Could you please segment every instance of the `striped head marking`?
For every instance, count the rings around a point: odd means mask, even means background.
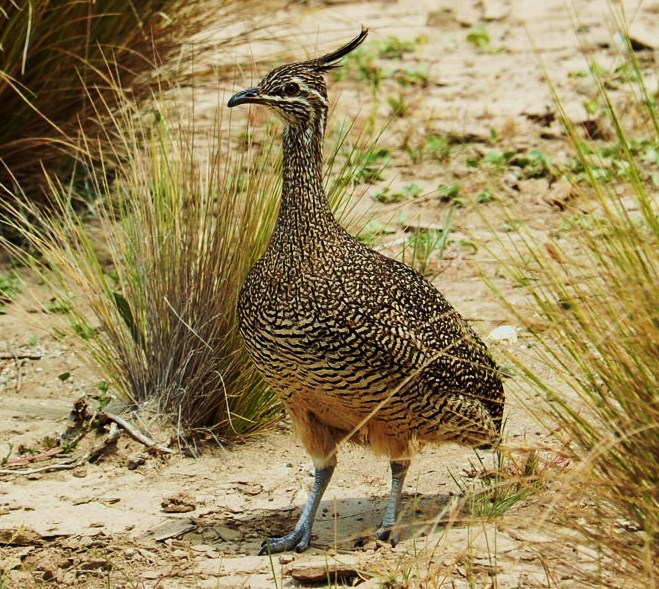
[[[268,106],[289,126],[303,128],[319,124],[323,129],[328,107],[327,90],[323,73],[339,66],[339,60],[359,46],[367,36],[369,30],[362,28],[360,34],[348,43],[332,52],[311,60],[279,66],[267,74],[256,87],[241,91],[232,96],[228,103],[228,108],[247,103],[262,104]]]

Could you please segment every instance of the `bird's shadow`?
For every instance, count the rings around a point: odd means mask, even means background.
[[[197,528],[190,540],[212,545],[220,551],[230,548],[240,553],[257,554],[262,541],[269,536],[283,535],[293,529],[302,511],[302,505],[282,508],[246,510],[241,513],[222,514],[217,512],[209,513],[197,522]],[[384,496],[375,498],[361,497],[322,501],[315,519],[311,547],[323,550],[330,548],[349,550],[355,548],[360,542],[374,540],[374,532],[380,523],[388,498]],[[401,513],[398,524],[401,541],[422,536],[435,527],[445,522],[454,498],[447,494],[415,494],[403,494]]]

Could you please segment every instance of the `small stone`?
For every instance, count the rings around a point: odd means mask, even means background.
[[[65,570],[69,568],[73,565],[74,561],[74,559],[70,557],[67,557],[67,558],[60,560],[57,565],[59,569],[61,569]]]
[[[77,478],[84,478],[88,475],[88,471],[87,468],[83,467],[77,467],[72,471],[72,475]]]
[[[95,539],[91,536],[84,536],[79,539],[78,545],[80,548],[87,549],[93,547],[95,543]]]
[[[21,527],[19,528],[12,528],[0,529],[0,545],[21,546],[28,546],[41,544],[43,540],[41,534],[32,529],[25,527]]]
[[[352,563],[347,562],[329,561],[325,559],[317,561],[295,561],[284,569],[284,574],[290,575],[293,579],[302,583],[315,583],[326,582],[329,580],[333,583],[345,583],[357,578],[360,576],[356,562]]]
[[[196,499],[186,492],[180,492],[178,494],[164,498],[161,503],[162,510],[168,513],[183,513],[193,511],[197,508]]]
[[[88,571],[98,570],[103,569],[108,567],[108,562],[103,559],[93,559],[88,561],[80,563],[78,567],[79,570]]]
[[[517,331],[514,326],[506,325],[501,325],[492,330],[489,334],[488,338],[494,341],[499,341],[509,343],[516,343],[518,340],[518,336]]]

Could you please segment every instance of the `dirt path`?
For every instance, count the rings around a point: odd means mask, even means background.
[[[209,444],[200,458],[154,456],[125,435],[98,461],[60,472],[0,477],[0,587],[156,588],[213,587],[298,587],[315,575],[322,585],[326,566],[342,568],[344,582],[374,588],[388,579],[391,587],[412,587],[429,567],[444,567],[446,578],[434,577],[437,587],[485,586],[495,570],[499,587],[579,587],[568,566],[593,556],[580,550],[558,551],[549,530],[537,528],[537,519],[552,498],[553,487],[514,508],[498,524],[465,525],[453,508],[460,490],[456,481],[470,481],[476,454],[452,446],[426,449],[414,464],[408,480],[405,521],[410,526],[396,549],[371,542],[356,550],[353,542],[377,524],[389,488],[387,463],[351,446],[341,452],[338,471],[324,499],[311,550],[302,555],[288,554],[272,559],[256,556],[263,535],[293,525],[312,483],[310,461],[283,424],[280,430],[227,450]],[[553,116],[552,100],[529,39],[534,43],[571,114],[579,121],[589,119],[583,104],[595,94],[575,35],[575,16],[558,0],[545,2],[489,0],[463,2],[404,0],[399,1],[314,3],[305,9],[293,4],[278,13],[277,39],[244,49],[259,60],[283,49],[296,59],[315,47],[328,48],[354,35],[361,23],[371,28],[371,40],[424,38],[398,63],[385,62],[384,69],[421,67],[428,81],[408,87],[386,78],[376,98],[365,84],[349,79],[333,84],[329,91],[339,103],[334,115],[370,116],[377,101],[380,119],[389,115],[388,99],[407,101],[405,116],[395,118],[380,142],[391,150],[393,163],[383,180],[370,187],[363,200],[394,221],[394,232],[379,243],[391,255],[399,255],[404,223],[442,225],[450,205],[437,199],[410,200],[401,205],[372,204],[371,197],[390,185],[391,192],[413,182],[428,193],[441,184],[461,183],[468,202],[454,214],[451,243],[441,260],[435,260],[436,284],[484,336],[508,320],[496,300],[478,278],[477,265],[496,277],[497,269],[481,249],[464,244],[491,238],[483,222],[493,209],[472,200],[494,181],[488,173],[465,166],[466,153],[456,146],[445,161],[422,153],[425,137],[450,135],[484,154],[491,149],[525,152],[533,148],[558,161],[567,159],[568,147]],[[53,337],[54,318],[40,310],[50,294],[34,283],[35,302],[23,297],[0,314],[0,453],[42,446],[43,438],[64,431],[73,402],[81,395],[97,395],[100,376],[82,364],[75,345]],[[555,204],[568,195],[565,184],[550,185],[545,177],[520,179],[498,175],[495,188],[514,205],[519,220],[544,235],[557,227],[562,214]],[[605,1],[589,0],[572,5],[594,53],[604,64],[611,64],[616,50]],[[540,445],[548,434],[524,413],[521,394],[511,382],[507,432],[509,445]],[[646,2],[635,14],[632,31],[636,39],[654,46],[659,38],[659,2]],[[500,288],[513,299],[521,296],[511,284],[497,277]],[[492,342],[523,353],[523,342]],[[492,456],[482,453],[485,464],[492,467]]]

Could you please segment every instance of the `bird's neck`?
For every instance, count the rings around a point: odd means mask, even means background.
[[[323,128],[311,126],[305,129],[290,127],[285,128],[283,139],[283,174],[282,197],[276,231],[299,239],[304,236],[313,237],[336,223],[329,206],[323,183]]]

